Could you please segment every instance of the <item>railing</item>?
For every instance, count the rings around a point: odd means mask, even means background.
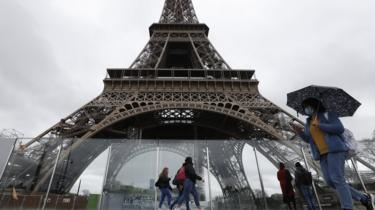
[[[183,69],[173,68],[171,69],[107,69],[107,75],[106,80],[164,80],[168,79],[181,80],[212,80],[235,81],[248,81],[253,79],[254,70],[216,70],[194,69]]]

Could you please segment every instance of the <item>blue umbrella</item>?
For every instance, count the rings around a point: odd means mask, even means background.
[[[295,110],[299,113],[306,115],[302,106],[302,102],[307,99],[311,98],[318,99],[322,104],[326,110],[330,112],[334,112],[340,117],[352,116],[361,104],[360,102],[355,99],[350,95],[343,90],[339,88],[334,87],[318,86],[313,85],[306,87],[287,94],[287,105]]]

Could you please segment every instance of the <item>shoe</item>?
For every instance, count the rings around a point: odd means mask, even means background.
[[[366,199],[361,200],[361,202],[366,208],[366,210],[375,210],[375,203],[374,205],[375,200],[374,195],[373,195],[369,193],[368,193],[364,196],[366,196]]]

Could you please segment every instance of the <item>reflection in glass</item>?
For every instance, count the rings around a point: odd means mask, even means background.
[[[193,160],[193,165],[195,170],[198,175],[205,179],[207,172],[206,154],[205,149],[206,148],[204,140],[160,140],[159,143],[160,152],[159,161],[159,168],[160,170],[165,167],[168,167],[170,172],[169,176],[173,179],[177,172],[184,162],[186,157],[191,157]],[[209,204],[208,185],[201,181],[196,181],[196,187],[199,195],[198,199],[200,204],[203,209],[207,208]],[[178,198],[179,192],[176,185],[173,185],[171,180],[171,184],[173,188],[172,196],[174,201]],[[189,203],[190,207],[195,207],[196,205],[193,200],[194,200],[192,194],[189,197]],[[160,200],[160,192],[158,192],[158,203]],[[185,207],[185,202],[183,202],[182,206]]]
[[[104,186],[104,192],[102,208],[107,210],[116,209],[154,209],[155,197],[155,189],[154,185],[156,172],[156,154],[157,142],[152,140],[127,140],[122,143],[116,144],[118,143],[112,144],[111,158],[109,163],[106,182]]]
[[[218,181],[223,193],[222,196],[212,195],[212,200],[214,209],[255,209],[256,199],[248,181],[244,170],[242,157],[243,149],[246,143],[244,140],[208,140],[207,144],[209,152],[210,164],[210,170],[213,175]]]
[[[72,210],[83,209],[89,210],[98,208],[100,199],[102,209],[125,209],[134,210],[143,209],[148,210],[157,209],[160,199],[160,191],[154,186],[159,174],[164,167],[168,167],[171,180],[173,200],[177,198],[179,193],[172,181],[177,171],[182,165],[186,157],[192,157],[196,173],[204,178],[204,182],[197,181],[197,188],[202,209],[208,210],[265,209],[265,203],[258,175],[253,147],[257,149],[260,169],[264,183],[264,189],[269,209],[278,209],[283,208],[279,185],[277,181],[275,164],[280,159],[271,159],[278,156],[274,154],[276,149],[286,147],[278,143],[263,141],[261,145],[251,140],[183,140],[179,139],[161,140],[95,139],[41,139],[32,143],[28,148],[24,146],[31,139],[23,139],[16,142],[15,149],[11,154],[0,183],[0,209],[41,209],[46,197],[50,179],[52,180],[46,204],[46,209],[68,209]],[[197,209],[190,194],[189,203],[191,209]],[[60,158],[56,159],[59,145],[62,145]],[[56,174],[51,178],[51,173],[56,162]],[[165,201],[162,209],[168,208]],[[292,159],[287,163],[291,163],[299,159]],[[108,146],[112,148],[108,153]]]

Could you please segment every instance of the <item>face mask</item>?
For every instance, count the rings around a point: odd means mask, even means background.
[[[305,114],[309,115],[307,116],[312,116],[314,112],[314,109],[311,107],[309,106],[305,108],[304,109]]]

